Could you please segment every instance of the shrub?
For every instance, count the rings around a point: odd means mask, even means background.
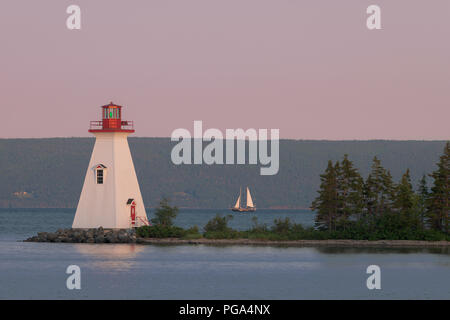
[[[268,229],[266,224],[259,224],[258,222],[258,218],[255,216],[253,216],[252,219],[252,225],[253,223],[252,229],[249,230],[249,232],[256,233],[265,233],[269,230]]]
[[[274,227],[273,225],[272,230],[274,233],[281,234],[288,234],[291,229],[291,224],[290,219],[286,217],[285,219],[275,219],[274,222]]]
[[[196,226],[194,226],[190,228],[186,230],[185,229],[185,234],[183,238],[186,239],[198,239],[203,237],[203,235],[199,232],[199,228]]]
[[[160,202],[159,206],[156,210],[155,213],[155,218],[151,219],[151,222],[156,225],[171,226],[173,225],[173,219],[175,219],[178,214],[179,209],[176,206],[172,207],[169,204],[170,201],[166,198],[163,198]]]
[[[186,235],[186,231],[182,228],[174,226],[152,225],[154,226],[144,226],[137,228],[136,232],[139,237],[150,238],[180,238]]]
[[[242,237],[240,232],[235,230],[230,229],[226,231],[208,231],[204,233],[204,237],[208,239],[233,239],[242,238]]]
[[[211,232],[227,232],[232,231],[232,229],[228,227],[228,221],[229,221],[234,217],[231,215],[223,216],[223,217],[218,214],[214,217],[214,218],[207,222],[207,223],[204,228],[204,229],[206,233]]]

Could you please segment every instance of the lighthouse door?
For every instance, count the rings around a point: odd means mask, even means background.
[[[131,221],[132,227],[135,227],[136,221],[136,205],[134,201],[133,201],[131,205]]]

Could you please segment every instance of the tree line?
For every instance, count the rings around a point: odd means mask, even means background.
[[[406,169],[399,182],[394,182],[390,172],[382,166],[381,162],[377,157],[373,158],[371,171],[366,179],[363,178],[346,154],[341,161],[329,161],[324,173],[320,175],[321,182],[317,197],[312,203],[311,208],[317,212],[316,221],[316,228],[321,231],[340,232],[355,236],[360,233],[372,233],[377,238],[424,238],[416,235],[431,232],[449,234],[450,163],[450,142],[447,142],[444,151],[437,164],[437,169],[428,175],[432,180],[432,187],[428,187],[427,174],[423,176],[416,188],[411,184],[410,170]]]

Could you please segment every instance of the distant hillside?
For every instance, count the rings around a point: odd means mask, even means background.
[[[280,170],[276,176],[259,176],[259,165],[215,165],[211,166],[187,165],[176,166],[171,163],[170,152],[174,144],[167,138],[130,138],[129,142],[141,188],[146,206],[154,207],[162,196],[169,196],[175,204],[181,207],[226,208],[233,204],[236,199],[240,186],[250,186],[255,203],[259,207],[308,207],[315,196],[319,181],[319,176],[323,171],[329,159],[338,160],[347,152],[365,178],[370,168],[371,160],[375,155],[379,157],[386,168],[390,169],[393,176],[397,181],[406,168],[410,168],[414,184],[423,174],[432,172],[445,145],[445,141],[322,141],[284,140],[280,141]],[[94,142],[94,138],[54,138],[50,139],[0,139],[0,207],[76,207]]]

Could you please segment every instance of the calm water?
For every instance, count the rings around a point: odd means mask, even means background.
[[[123,298],[148,299],[377,299],[450,299],[450,255],[448,249],[395,249],[301,248],[236,246],[168,246],[71,244],[25,243],[19,241],[40,231],[52,231],[62,227],[70,227],[75,210],[47,210],[0,210],[0,298],[39,299],[119,299]],[[269,224],[276,218],[290,217],[293,221],[307,225],[313,224],[313,214],[306,211],[261,210],[256,213],[260,222]],[[229,213],[221,210],[181,210],[176,223],[181,226],[203,225],[217,213]],[[82,271],[82,289],[69,291],[65,285],[67,277],[65,270],[71,264],[79,265]],[[380,265],[382,274],[381,290],[367,290],[366,285],[366,267],[372,264]],[[234,228],[243,229],[250,227],[252,214],[236,215],[231,224]]]

